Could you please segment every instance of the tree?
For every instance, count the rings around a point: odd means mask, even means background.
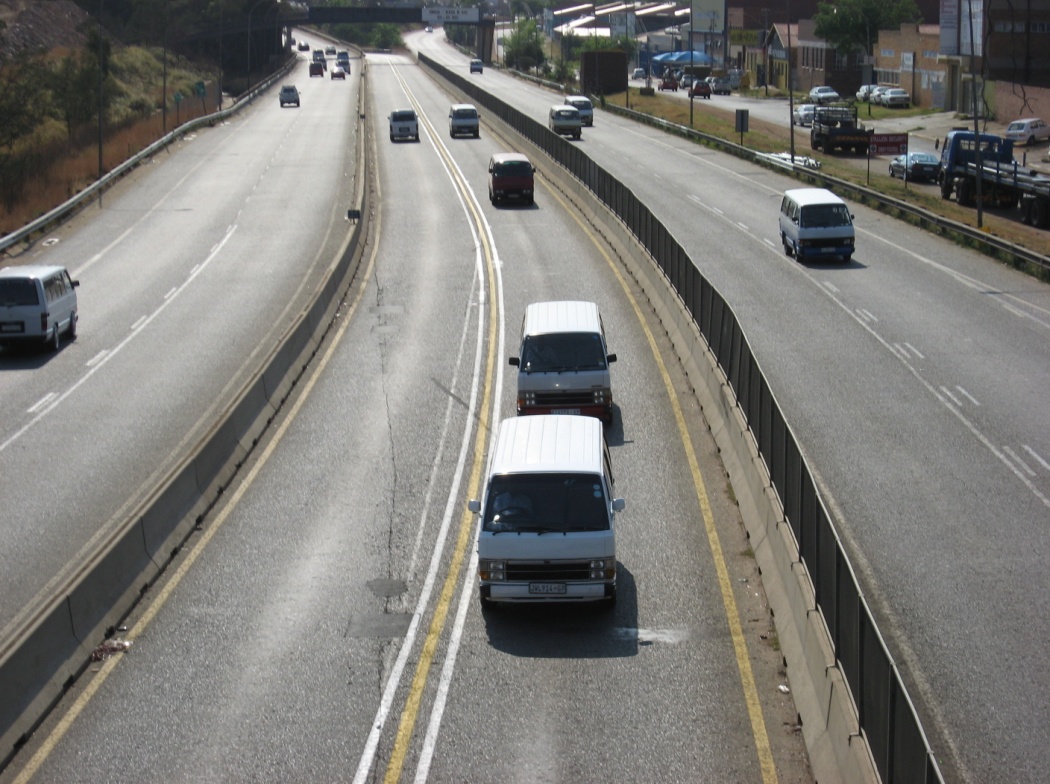
[[[544,62],[543,39],[534,19],[523,19],[518,21],[513,32],[507,38],[504,45],[504,50],[507,67],[520,70],[528,70]]]
[[[880,30],[897,30],[902,23],[921,21],[921,14],[914,0],[840,0],[834,4],[819,2],[814,18],[816,35],[829,43],[837,51],[844,53],[859,50],[869,54]]]

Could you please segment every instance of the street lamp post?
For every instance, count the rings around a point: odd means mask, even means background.
[[[787,52],[786,75],[786,84],[789,95],[789,117],[790,139],[790,155],[792,166],[795,162],[795,136],[793,102],[793,93],[791,81],[792,48],[791,43],[791,25],[790,2],[786,0],[787,18]]]
[[[695,72],[693,68],[693,51],[694,47],[693,40],[693,20],[694,8],[692,0],[690,0],[690,16],[689,39],[690,65],[690,74],[692,79],[695,79]],[[694,101],[695,91],[690,83],[689,95],[690,99],[689,103],[690,109],[690,127],[693,127],[694,115]]]

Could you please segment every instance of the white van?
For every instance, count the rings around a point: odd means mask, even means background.
[[[591,101],[588,97],[581,95],[568,95],[564,101],[565,104],[575,106],[579,112],[580,116],[581,124],[589,127],[593,127],[593,105]]]
[[[548,115],[548,128],[553,132],[560,135],[569,135],[578,141],[581,137],[582,124],[579,110],[574,106],[567,104],[560,104],[550,107]]]
[[[545,416],[510,418],[500,423],[482,500],[469,500],[468,509],[482,515],[478,541],[478,574],[482,608],[490,608],[494,602],[604,602],[611,606],[616,600],[615,514],[625,508],[625,500],[613,497],[614,483],[610,456],[599,421],[587,416]]]
[[[829,190],[820,188],[804,188],[785,191],[782,201],[779,218],[779,230],[785,253],[789,256],[795,256],[798,260],[836,258],[848,263],[855,249],[855,232],[852,215],[844,202]]]
[[[469,135],[475,138],[480,138],[480,120],[478,112],[475,106],[471,104],[452,104],[449,111],[449,134],[453,139],[458,135]]]
[[[73,340],[77,336],[78,306],[76,291],[79,282],[72,279],[65,267],[32,265],[0,268],[0,346],[23,344],[46,345],[53,350],[59,350],[62,334]]]
[[[392,142],[400,138],[406,138],[419,142],[418,118],[415,111],[411,109],[401,109],[393,112],[388,116],[389,126],[389,137]]]
[[[518,415],[537,414],[583,415],[600,418],[607,425],[613,421],[613,402],[609,364],[616,361],[616,355],[608,352],[603,324],[596,303],[583,301],[550,301],[528,304],[523,321],[519,355],[509,357],[509,365],[518,367],[517,390],[517,411]]]

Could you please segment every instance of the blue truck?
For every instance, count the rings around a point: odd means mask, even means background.
[[[1013,158],[1013,141],[991,134],[976,134],[972,131],[954,130],[947,133],[942,145],[938,181],[943,199],[950,199],[954,195],[959,205],[972,206],[977,204],[978,192],[983,206],[1020,210],[1023,223],[1041,228],[1050,228],[1050,177],[1024,167]]]

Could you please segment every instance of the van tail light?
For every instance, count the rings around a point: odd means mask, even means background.
[[[46,311],[41,314],[41,332],[45,334],[48,330],[48,325],[49,315]]]

